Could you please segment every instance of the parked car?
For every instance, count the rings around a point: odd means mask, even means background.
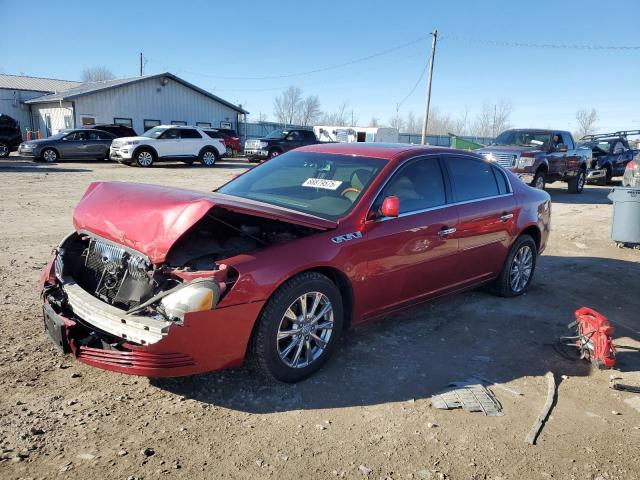
[[[116,138],[138,136],[134,129],[128,126],[119,124],[97,124],[95,125],[90,125],[83,127],[90,129],[96,129],[108,132],[113,134]]]
[[[203,131],[208,135],[213,138],[217,138],[222,139],[226,147],[225,156],[229,157],[236,156],[241,150],[240,138],[237,136],[232,136],[222,131],[224,129],[203,128]]]
[[[538,255],[544,250],[549,235],[551,202],[547,192],[530,188],[500,166],[466,151],[406,145],[325,144],[299,148],[250,170],[210,194],[135,183],[99,182],[91,184],[73,213],[74,231],[58,246],[41,276],[46,328],[55,343],[84,363],[109,370],[152,377],[187,375],[241,365],[247,355],[268,375],[286,383],[301,380],[320,368],[334,352],[343,329],[424,301],[488,283],[497,295],[508,297],[524,294],[532,281]]]
[[[570,193],[581,193],[585,185],[588,165],[591,159],[591,150],[587,148],[577,148],[570,132],[558,130],[528,129],[512,129],[501,133],[490,146],[475,150],[486,158],[496,162],[512,171],[526,183],[538,189],[544,189],[546,184],[557,181],[567,182]]]
[[[627,187],[640,188],[640,159],[636,161],[631,161],[627,163],[625,171],[623,177],[622,186]]]
[[[212,138],[199,127],[188,126],[160,125],[149,130],[140,136],[119,138],[113,141],[110,152],[110,158],[124,164],[150,168],[155,162],[166,161],[181,161],[190,165],[198,159],[204,166],[211,167],[220,159],[226,149],[223,141],[218,138]]]
[[[33,140],[21,143],[18,149],[19,154],[23,156],[32,157],[36,160],[43,160],[47,162],[54,162],[60,159],[83,158],[91,158],[104,159],[108,158],[110,144],[115,137],[110,133],[99,130],[75,129],[65,129],[45,139]]]
[[[251,162],[255,162],[270,159],[295,148],[303,146],[316,144],[320,143],[313,131],[309,130],[295,129],[289,130],[274,130],[265,137],[257,139],[250,139],[245,141],[244,153]]]
[[[582,138],[579,146],[592,150],[592,159],[589,165],[587,176],[587,182],[599,183],[605,185],[611,181],[613,177],[624,175],[626,165],[640,154],[640,150],[630,148],[627,136],[640,135],[640,130],[632,130],[630,131],[620,131],[612,133],[589,135]]]
[[[23,140],[19,123],[16,120],[9,116],[4,114],[0,114],[0,158],[5,158],[9,156],[10,152],[15,151]]]

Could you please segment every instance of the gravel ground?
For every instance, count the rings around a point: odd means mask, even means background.
[[[640,276],[640,251],[616,248],[608,237],[612,207],[606,203],[607,187],[588,187],[582,195],[570,195],[563,184],[552,184],[553,213],[551,238],[528,295],[513,299],[496,298],[482,291],[472,291],[415,308],[346,334],[334,358],[319,374],[297,385],[266,384],[246,369],[168,380],[153,380],[97,370],[58,353],[43,331],[37,278],[53,247],[72,229],[71,211],[90,182],[98,180],[132,180],[208,191],[250,166],[241,160],[228,160],[213,169],[170,164],[147,170],[100,162],[71,162],[48,165],[27,162],[13,156],[0,162],[0,221],[3,231],[0,247],[0,478],[270,478],[563,479],[640,479],[640,396],[609,389],[610,377],[621,377],[625,383],[640,385],[640,298],[637,293]],[[600,311],[613,322],[619,351],[617,370],[597,371],[585,362],[562,358],[550,346],[559,335],[568,334],[575,308],[587,305]],[[430,395],[474,374],[501,382],[524,395],[519,396],[493,387],[506,415],[489,418],[481,414],[430,408]],[[544,403],[546,394],[545,371],[553,371],[559,384],[557,401],[535,447],[523,441]]]

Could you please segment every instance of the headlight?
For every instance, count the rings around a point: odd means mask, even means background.
[[[266,148],[268,146],[268,142],[261,141],[260,143],[259,141],[259,148]]]
[[[182,288],[174,293],[168,295],[161,300],[160,307],[166,317],[183,321],[186,313],[211,310],[215,307],[220,295],[220,290],[218,286],[214,281],[204,279],[193,282],[189,285]]]
[[[495,161],[495,158],[493,154],[491,153],[484,153],[482,154],[487,161]]]
[[[532,157],[520,157],[520,158],[518,162],[518,167],[521,168],[528,167],[532,166],[534,162],[534,158]]]
[[[138,140],[134,140],[136,141],[126,141],[125,140],[124,145],[136,145],[140,143]]]

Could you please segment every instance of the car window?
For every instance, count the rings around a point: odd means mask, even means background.
[[[197,130],[193,129],[180,129],[181,138],[186,139],[199,139],[203,137],[201,135]]]
[[[163,132],[159,138],[164,139],[177,139],[181,138],[179,130],[174,128],[170,128]]]
[[[623,143],[621,141],[617,141],[613,149],[614,154],[616,154],[624,152],[625,148]]]
[[[91,140],[107,140],[112,139],[112,136],[107,133],[98,131],[91,131],[86,133],[88,133],[88,139]]]
[[[67,141],[73,141],[77,140],[77,132],[73,132],[65,136],[64,139]],[[53,139],[53,135],[51,138]]]
[[[303,137],[306,140],[315,140],[315,134],[311,131],[304,131],[303,133],[302,131]]]
[[[567,147],[570,150],[574,149],[574,145],[571,136],[568,132],[562,132],[561,134],[563,141],[563,142]]]
[[[388,182],[374,204],[375,209],[379,208],[386,196],[397,196],[400,200],[400,214],[408,213],[444,205],[446,200],[445,186],[441,168],[437,158],[427,158],[413,161],[400,169]]]
[[[287,138],[290,138],[292,142],[293,141],[297,141],[300,139],[300,135],[299,132],[295,131],[293,131],[288,134]]]
[[[505,175],[499,168],[493,167],[493,172],[498,186],[499,194],[505,194],[510,193],[509,185]]]
[[[451,179],[453,186],[455,199],[457,202],[480,199],[499,195],[498,184],[491,165],[483,160],[466,157],[449,156],[445,156],[445,160]]]
[[[384,160],[346,155],[301,152],[293,151],[277,157],[251,170],[220,188],[218,192],[268,203],[329,219],[335,220],[342,217],[353,208],[386,163]]]
[[[220,133],[216,131],[210,130],[205,130],[205,133],[211,138],[216,138],[218,139],[223,138],[223,135]]]

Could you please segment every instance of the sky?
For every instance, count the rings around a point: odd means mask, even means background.
[[[367,125],[373,116],[385,124],[393,116],[400,101],[399,114],[422,116],[426,87],[426,66],[431,46],[430,32],[437,28],[439,35],[433,73],[432,106],[455,117],[467,111],[471,119],[484,105],[506,100],[514,106],[510,121],[514,126],[577,129],[575,114],[581,108],[597,109],[599,131],[640,128],[640,3],[634,1],[566,0],[525,2],[513,1],[319,1],[167,1],[139,2],[112,0],[108,2],[0,0],[0,73],[78,80],[86,67],[107,66],[118,78],[139,75],[139,52],[146,58],[145,73],[171,72],[233,103],[242,104],[256,119],[260,113],[273,120],[273,98],[290,85],[299,86],[305,95],[318,95],[323,111],[333,111],[346,100],[358,124]],[[636,49],[540,48],[531,45],[617,46]]]

